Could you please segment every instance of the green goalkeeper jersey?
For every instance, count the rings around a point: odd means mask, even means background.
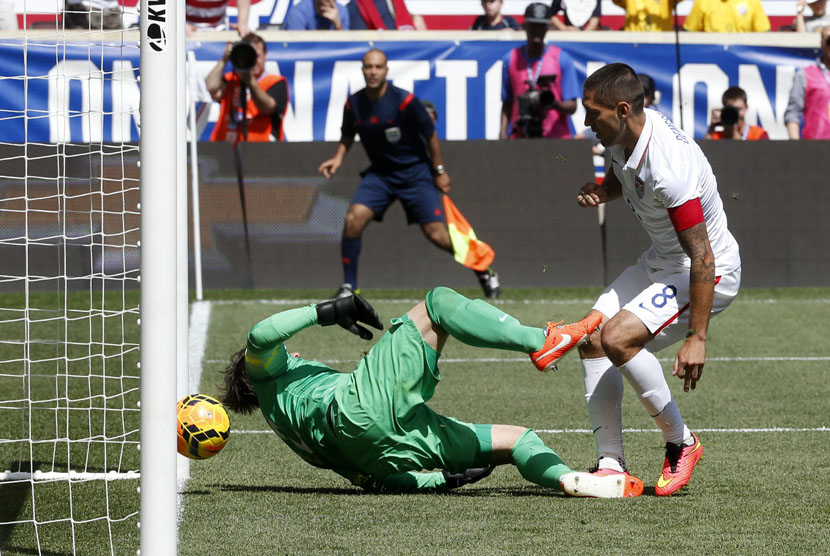
[[[255,325],[248,335],[246,359],[246,368],[257,396],[262,412],[271,428],[289,447],[307,462],[318,467],[331,468],[340,463],[341,456],[325,446],[324,438],[327,432],[326,412],[333,398],[335,389],[347,380],[348,376],[340,373],[321,363],[293,357],[287,351],[284,341],[301,330],[318,323],[314,305],[279,313]]]
[[[275,314],[254,326],[249,333],[247,342],[246,369],[257,396],[260,408],[270,427],[291,449],[307,462],[317,467],[331,469],[357,485],[367,488],[394,491],[408,491],[426,489],[441,489],[446,483],[442,473],[401,473],[375,478],[352,463],[354,459],[334,444],[333,434],[327,421],[327,413],[337,391],[348,387],[350,374],[341,373],[321,363],[294,357],[288,353],[284,342],[300,331],[317,323],[316,306],[310,305]]]

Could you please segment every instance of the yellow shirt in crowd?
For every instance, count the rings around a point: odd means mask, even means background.
[[[626,13],[624,31],[670,31],[674,29],[673,8],[674,4],[673,0],[612,0],[615,4],[625,9]]]
[[[695,0],[692,10],[685,20],[683,27],[688,31],[723,32],[765,32],[770,30],[770,22],[762,7],[760,0]]]

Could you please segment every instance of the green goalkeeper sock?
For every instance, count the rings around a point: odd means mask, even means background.
[[[436,287],[426,294],[426,305],[431,318],[451,336],[468,345],[529,353],[539,350],[544,345],[545,339],[544,329],[524,326],[516,319],[482,300],[471,300],[446,287]]]
[[[533,483],[546,487],[561,489],[560,478],[564,474],[572,471],[555,452],[546,446],[532,430],[528,430],[516,441],[511,454],[511,460],[525,479]]]

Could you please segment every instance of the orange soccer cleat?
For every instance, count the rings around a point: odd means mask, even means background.
[[[574,472],[563,474],[560,478],[560,483],[563,490],[568,496],[602,498],[623,498],[640,496],[644,490],[644,486],[641,480],[627,473],[615,472],[611,470],[604,470],[594,473],[584,472]]]
[[[666,456],[661,474],[656,483],[655,492],[656,496],[669,496],[687,484],[697,463],[701,460],[703,453],[703,448],[697,436],[692,432],[694,443],[689,446],[666,443]]]
[[[547,322],[546,339],[542,349],[529,354],[532,361],[539,371],[556,370],[556,363],[573,348],[585,343],[590,335],[598,328],[602,320],[602,314],[594,312],[579,322],[559,327],[564,321],[556,323]]]

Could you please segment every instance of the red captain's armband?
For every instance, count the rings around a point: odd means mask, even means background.
[[[695,198],[679,206],[667,209],[671,221],[676,232],[681,232],[703,222],[704,218],[702,207],[699,198]]]

